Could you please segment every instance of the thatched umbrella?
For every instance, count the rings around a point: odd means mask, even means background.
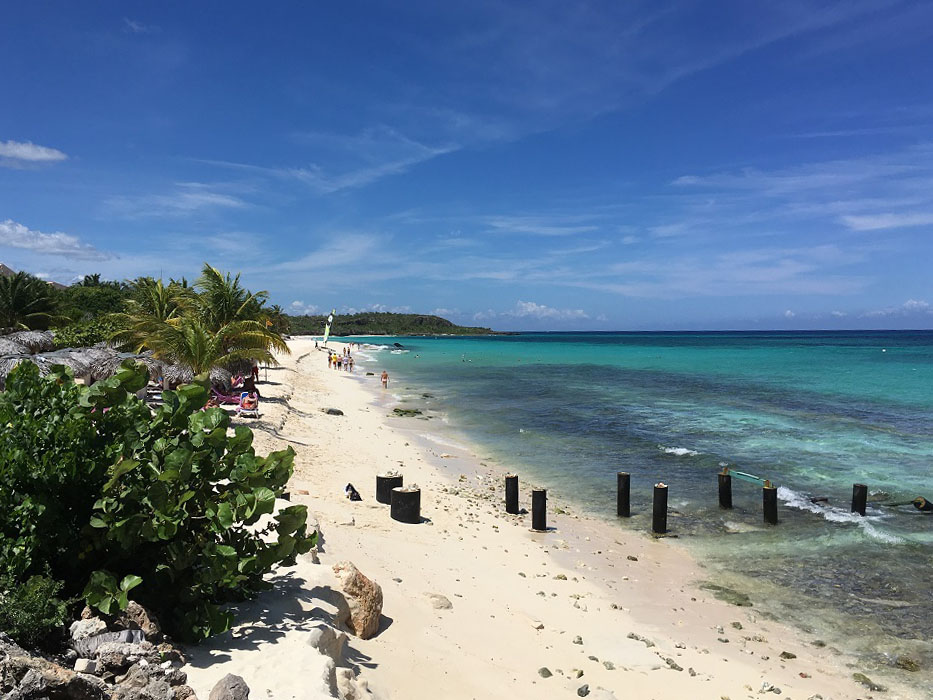
[[[10,355],[29,354],[29,350],[27,346],[22,343],[13,340],[8,336],[0,336],[0,355]]]
[[[194,373],[190,368],[184,365],[176,364],[165,366],[163,372],[163,378],[173,386],[189,383],[194,379]],[[225,392],[231,390],[232,382],[232,377],[229,371],[219,367],[215,367],[210,370],[209,379],[212,386],[221,388]]]
[[[39,367],[40,375],[45,376],[49,371],[51,364],[44,362],[33,355],[23,354],[17,355],[9,355],[0,357],[0,390],[5,390],[5,386],[8,375],[14,368],[23,362],[31,362]]]
[[[6,336],[7,340],[12,340],[25,346],[30,353],[36,353],[54,350],[54,337],[52,333],[48,331],[17,331]]]
[[[77,378],[88,379],[91,375],[91,359],[83,355],[79,349],[64,349],[48,353],[44,353],[35,357],[45,359],[52,364],[58,364],[63,365],[71,369],[73,374]]]
[[[91,361],[90,366],[90,375],[94,382],[113,376],[122,369],[122,364],[129,358],[145,365],[151,378],[159,377],[163,370],[163,363],[150,356],[117,353],[113,354],[109,353]]]

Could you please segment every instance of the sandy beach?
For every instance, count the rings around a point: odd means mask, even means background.
[[[275,574],[275,589],[239,607],[236,628],[191,651],[185,671],[200,698],[207,698],[213,684],[228,672],[243,676],[255,698],[315,698],[308,680],[329,672],[307,643],[308,629],[322,621],[332,623],[336,613],[334,564],[348,560],[383,588],[384,606],[379,632],[369,640],[350,636],[343,664],[357,673],[356,697],[408,700],[427,698],[749,698],[777,694],[790,699],[919,698],[890,679],[864,671],[889,690],[881,694],[852,679],[861,670],[855,661],[812,636],[761,616],[755,608],[732,605],[697,587],[705,571],[673,539],[659,539],[579,514],[553,498],[548,505],[548,533],[531,532],[531,515],[507,516],[503,503],[503,467],[464,447],[430,442],[431,421],[392,415],[391,393],[378,384],[380,367],[358,363],[354,376],[331,370],[312,340],[298,338],[279,367],[263,371],[261,419],[250,420],[258,453],[292,446],[297,453],[290,502],[306,504],[320,526],[320,551]],[[375,502],[375,474],[392,469],[403,473],[406,485],[421,486],[423,522],[413,526],[391,520],[388,507]],[[521,506],[530,510],[531,485],[520,474]],[[350,482],[364,499],[353,503],[343,493]],[[327,408],[339,409],[343,415],[328,415]]]

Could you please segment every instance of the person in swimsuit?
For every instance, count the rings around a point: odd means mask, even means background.
[[[387,388],[388,380],[389,377],[387,371],[383,370],[381,377],[381,380],[383,388]]]

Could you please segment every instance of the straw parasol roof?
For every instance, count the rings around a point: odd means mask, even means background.
[[[177,385],[189,383],[193,380],[194,376],[193,372],[189,367],[178,364],[166,365],[163,370],[163,377],[173,385]],[[210,370],[209,377],[212,386],[219,387],[226,391],[230,390],[232,383],[232,375],[225,369],[219,367],[215,367]]]
[[[2,336],[0,339],[0,354],[5,355],[29,354],[29,350],[27,346],[22,343],[13,340],[8,336]]]
[[[89,364],[90,373],[94,381],[108,378],[118,373],[122,368],[122,364],[129,358],[145,365],[151,377],[159,376],[163,369],[163,363],[150,355],[136,355],[128,353],[117,353],[112,352],[104,354],[98,352]]]
[[[63,365],[71,369],[75,377],[85,377],[90,376],[92,360],[83,354],[81,349],[65,349],[35,356],[43,359],[48,360],[50,364],[58,364]]]
[[[11,340],[25,346],[28,352],[33,353],[49,351],[54,350],[54,337],[52,333],[48,331],[18,331],[5,336],[6,340]]]
[[[7,355],[0,358],[0,390],[5,390],[6,379],[11,371],[17,366],[23,362],[31,362],[39,367],[40,375],[44,376],[48,374],[50,368],[52,363],[44,362],[40,356],[23,354],[17,355]]]

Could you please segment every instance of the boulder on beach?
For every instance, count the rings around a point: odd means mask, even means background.
[[[210,693],[209,700],[247,700],[249,695],[250,690],[244,679],[237,675],[231,674],[227,674],[216,683]]]
[[[346,626],[349,631],[362,639],[367,639],[375,635],[378,630],[383,601],[383,594],[380,586],[361,573],[353,563],[345,561],[334,565],[333,569],[339,581],[348,605],[348,613],[344,615],[344,619],[337,621]]]

